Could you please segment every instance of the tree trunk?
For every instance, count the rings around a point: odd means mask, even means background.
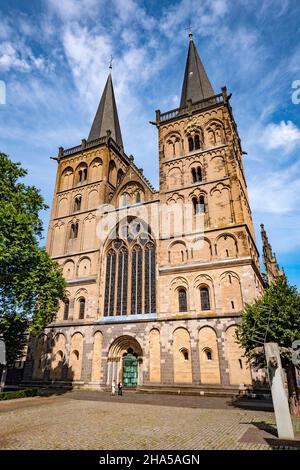
[[[1,379],[0,384],[0,391],[3,391],[5,386],[6,379],[7,373],[7,366],[3,366],[2,371]]]
[[[299,393],[297,385],[296,377],[295,368],[293,364],[288,364],[285,369],[286,370],[287,378],[288,389],[289,401],[290,411],[292,416],[298,416],[299,414]]]

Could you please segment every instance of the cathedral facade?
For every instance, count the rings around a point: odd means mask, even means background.
[[[157,389],[167,388],[228,389],[251,384],[252,373],[235,338],[235,330],[245,303],[251,302],[263,292],[264,282],[261,272],[242,158],[243,152],[226,87],[218,95],[213,90],[190,33],[190,40],[179,108],[163,113],[157,110],[155,124],[158,130],[160,184],[157,192],[124,150],[111,74],[109,74],[88,138],[75,147],[68,149],[59,148],[57,174],[46,251],[61,265],[67,284],[66,298],[52,324],[30,344],[30,356],[25,369],[26,379],[39,383],[106,389],[114,380],[123,382],[124,386]]]

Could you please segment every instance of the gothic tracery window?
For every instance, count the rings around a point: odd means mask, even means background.
[[[156,313],[156,257],[155,246],[148,233],[144,231],[145,228],[142,222],[134,220],[131,225],[122,227],[118,232],[122,239],[117,239],[112,242],[106,256],[106,270],[105,285],[104,308],[104,315],[107,316],[150,313]],[[136,237],[134,233],[138,234]]]
[[[116,260],[116,253],[114,249],[110,249],[107,254],[106,259],[106,281],[105,292],[104,309],[104,313],[106,316],[110,316],[114,315],[114,309],[115,287],[115,282]]]
[[[150,313],[156,311],[156,291],[155,287],[156,283],[156,272],[155,274],[156,257],[154,243],[150,242],[146,245],[144,253],[145,265],[145,272],[144,287],[145,291],[144,308],[145,313]]]

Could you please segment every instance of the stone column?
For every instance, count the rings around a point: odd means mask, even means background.
[[[201,381],[200,380],[200,372],[199,351],[199,342],[198,337],[194,338],[193,334],[191,334],[191,351],[192,371],[192,384],[195,385],[199,385]]]
[[[106,362],[106,385],[109,386],[110,384],[111,368],[111,363],[109,359],[105,358]]]
[[[219,324],[217,327],[217,342],[219,358],[221,384],[226,386],[230,384],[229,375],[229,365],[227,360],[225,354],[226,347],[225,342],[224,328]]]
[[[173,384],[174,382],[173,356],[173,339],[171,333],[171,329],[167,323],[161,330],[161,383],[166,384]]]
[[[83,354],[82,369],[81,380],[87,383],[91,382],[92,367],[93,353],[93,343],[87,340],[90,339],[85,337],[85,341],[83,343]]]

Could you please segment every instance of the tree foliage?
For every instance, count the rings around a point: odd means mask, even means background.
[[[237,337],[239,342],[245,350],[246,355],[256,366],[265,366],[264,357],[261,345],[258,341],[276,342],[281,348],[281,355],[283,367],[287,367],[291,362],[291,347],[293,341],[300,338],[300,296],[295,287],[289,285],[285,275],[278,278],[264,293],[262,297],[258,299],[252,304],[246,305],[242,314],[242,320],[237,329]]]
[[[21,180],[28,172],[18,163],[12,162],[7,155],[0,153],[0,301],[0,331],[6,342],[8,354],[8,362],[11,366],[22,352],[26,339],[25,335],[30,332],[37,333],[53,320],[57,311],[60,299],[64,297],[65,282],[58,264],[50,258],[44,249],[39,247],[39,243],[42,233],[42,222],[39,216],[40,211],[47,209],[40,192],[34,186],[26,186]]]

